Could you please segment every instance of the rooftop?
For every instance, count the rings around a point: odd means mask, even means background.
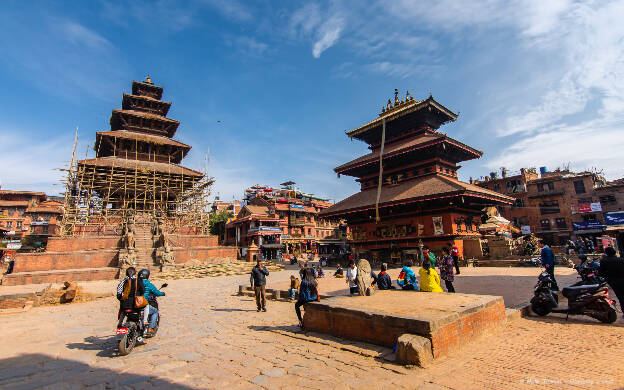
[[[514,198],[448,177],[440,175],[433,174],[420,179],[407,181],[397,185],[382,187],[379,205],[384,207],[407,202],[415,202],[433,199],[463,195],[471,195],[477,197],[492,199],[506,203],[512,203]],[[371,188],[357,193],[337,203],[333,206],[320,212],[320,216],[331,216],[373,208],[376,202],[377,188]]]
[[[113,109],[113,114],[117,113],[118,114],[124,114],[142,117],[152,119],[158,120],[179,124],[179,121],[163,116],[150,113],[147,112],[131,110]]]
[[[191,146],[172,139],[167,137],[148,134],[125,130],[116,130],[112,131],[97,132],[96,136],[106,136],[113,137],[136,140],[154,144],[166,145],[170,145],[175,146],[189,150],[191,149]]]
[[[469,157],[471,155],[475,158],[481,158],[482,152],[460,142],[441,133],[433,131],[424,131],[426,132],[422,135],[405,142],[394,143],[386,146],[384,149],[383,159],[391,157],[444,142],[460,148],[466,151]],[[376,149],[375,151],[346,163],[334,169],[335,172],[342,173],[349,169],[373,163],[378,163],[380,153],[380,149]]]
[[[0,207],[27,207],[30,205],[31,201],[16,201],[4,200],[0,200]]]
[[[200,178],[204,176],[201,172],[196,171],[176,164],[172,164],[139,160],[135,160],[113,157],[99,157],[99,158],[80,160],[78,165],[85,165],[103,167],[110,167],[141,171],[152,171],[169,174],[189,176]]]
[[[27,191],[11,190],[0,190],[0,195],[6,194],[25,195],[44,196],[46,196],[44,192]]]
[[[347,132],[347,135],[352,138],[358,138],[368,131],[381,126],[384,119],[389,122],[416,112],[423,110],[427,108],[430,112],[434,111],[441,116],[439,125],[447,122],[457,120],[457,115],[436,101],[430,96],[424,100],[414,100],[413,96],[406,94],[406,100],[398,100],[398,90],[395,89],[395,100],[393,106],[389,98],[387,105],[382,108],[382,112],[379,117],[365,124]]]

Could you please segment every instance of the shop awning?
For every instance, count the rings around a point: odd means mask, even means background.
[[[624,231],[624,224],[619,224],[621,225],[617,225],[607,226],[606,231]]]

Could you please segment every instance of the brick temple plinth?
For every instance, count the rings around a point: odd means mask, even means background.
[[[373,344],[392,348],[396,344],[399,337],[404,334],[412,334],[427,338],[431,341],[433,357],[438,358],[471,341],[478,336],[501,325],[506,318],[503,298],[499,296],[464,294],[452,294],[391,290],[377,292],[372,296],[341,296],[310,303],[305,305],[304,326],[306,330],[324,333],[350,340],[367,342]]]

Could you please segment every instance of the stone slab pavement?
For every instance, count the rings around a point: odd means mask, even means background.
[[[624,387],[623,355],[624,325],[622,319],[612,325],[603,325],[592,319],[572,318],[566,322],[562,316],[518,319],[435,362],[428,369],[406,368],[382,359],[391,351],[382,348],[298,331],[293,303],[268,301],[268,313],[256,312],[253,299],[234,295],[238,285],[248,283],[248,275],[198,279],[174,280],[167,289],[167,296],[160,299],[163,320],[158,335],[125,357],[117,357],[114,335],[118,303],[115,298],[66,305],[37,307],[28,312],[0,317],[0,327],[3,331],[0,352],[0,388],[5,389],[149,389],[158,388],[175,389],[220,388],[237,389],[281,389],[292,388],[315,389],[378,389],[478,389],[597,388],[614,389]],[[270,283],[287,282],[292,270],[269,275]]]

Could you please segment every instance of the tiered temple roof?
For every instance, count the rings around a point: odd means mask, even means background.
[[[179,122],[166,116],[172,103],[161,101],[163,88],[153,84],[149,77],[143,82],[132,81],[132,95],[123,94],[122,109],[113,109],[110,121],[111,130],[97,132],[95,146],[96,158],[77,161],[80,176],[90,175],[91,179],[85,181],[103,198],[108,198],[110,202],[125,207],[132,203],[136,204],[136,198],[141,197],[143,201],[160,202],[166,204],[199,181],[204,175],[200,172],[178,165],[190,150],[191,146],[172,139],[178,128]]]
[[[468,199],[480,199],[472,203],[474,209],[484,203],[510,203],[514,200],[506,196],[477,186],[462,182],[457,179],[457,170],[461,167],[456,163],[481,157],[483,153],[465,144],[437,131],[440,125],[457,120],[457,115],[436,101],[430,96],[423,100],[416,100],[407,92],[405,99],[398,99],[398,90],[395,90],[394,104],[390,99],[382,109],[379,117],[346,133],[349,137],[358,139],[367,143],[372,152],[335,168],[334,171],[340,174],[358,177],[357,181],[361,183],[362,191],[353,195],[320,213],[325,217],[334,217],[356,212],[364,212],[376,206],[377,202],[377,190],[379,177],[382,133],[385,121],[385,141],[381,158],[383,165],[382,185],[379,202],[380,209],[409,204],[414,205],[429,201],[437,201],[441,199],[462,197],[462,203],[468,208]]]

